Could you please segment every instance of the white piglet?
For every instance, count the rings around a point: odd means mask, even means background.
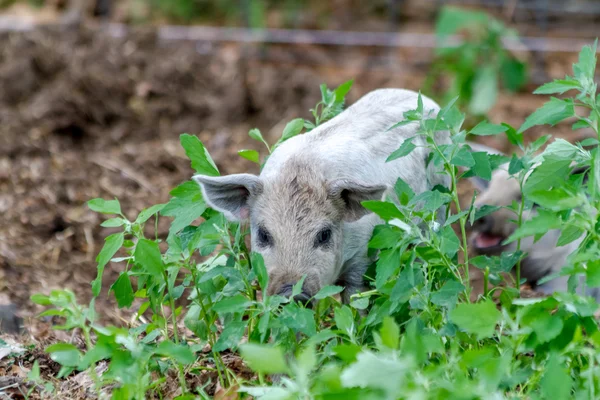
[[[259,175],[239,174],[217,177],[198,175],[193,177],[201,186],[205,200],[214,209],[222,212],[231,220],[250,220],[252,249],[263,256],[269,277],[268,294],[291,295],[293,285],[306,274],[302,293],[297,300],[306,301],[326,285],[337,284],[346,287],[341,298],[348,303],[350,295],[362,288],[364,272],[373,260],[367,255],[367,246],[375,226],[383,221],[360,204],[367,200],[381,200],[386,193],[391,193],[398,178],[402,178],[417,194],[430,189],[437,185],[449,186],[448,177],[426,162],[430,151],[425,145],[425,139],[416,133],[418,125],[414,123],[388,130],[392,126],[403,119],[403,112],[417,108],[418,94],[412,91],[397,89],[380,89],[369,93],[337,116],[306,134],[296,136],[284,142],[271,154]],[[407,156],[388,162],[387,157],[401,145],[403,141],[415,136],[413,143],[418,147]],[[440,107],[430,99],[422,96],[424,111],[435,115]],[[436,143],[450,144],[449,133],[437,132]]]

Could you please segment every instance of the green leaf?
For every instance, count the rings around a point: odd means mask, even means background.
[[[465,290],[465,288],[460,282],[453,280],[449,280],[436,292],[432,293],[431,300],[432,303],[440,306],[449,308],[454,307],[457,303],[459,294]]]
[[[52,304],[49,297],[41,294],[35,294],[30,297],[31,301],[36,304],[46,306],[52,305]]]
[[[559,247],[564,246],[580,238],[585,232],[584,230],[574,225],[570,225],[562,229],[561,234],[558,240],[556,245]]]
[[[46,348],[45,352],[50,353],[50,358],[56,362],[64,366],[70,367],[74,367],[78,365],[80,360],[81,354],[77,347],[71,344],[65,343],[57,343]]]
[[[424,209],[432,212],[436,211],[445,204],[451,201],[451,196],[446,193],[442,193],[436,190],[432,191],[428,191],[421,193],[417,195],[411,200],[409,204],[412,205],[416,204],[421,201],[424,202]]]
[[[567,370],[563,367],[564,363],[557,354],[552,354],[546,365],[540,384],[541,392],[545,399],[560,400],[572,399],[571,394],[572,380]]]
[[[561,79],[552,81],[541,86],[532,93],[537,94],[556,94],[554,93],[562,94],[570,90],[577,89],[577,91],[581,87],[578,81],[574,79],[568,79],[560,80]]]
[[[405,181],[400,178],[398,178],[394,187],[395,192],[399,199],[401,204],[405,205],[416,195],[412,189]]]
[[[477,176],[489,181],[492,176],[492,168],[490,162],[490,155],[485,152],[473,152],[471,154],[475,162],[475,164],[468,172],[464,174],[464,177],[468,177]]]
[[[352,338],[354,329],[354,318],[351,309],[344,305],[335,309],[334,319],[336,323],[337,328],[345,333]]]
[[[121,214],[121,209],[119,201],[117,199],[111,200],[105,200],[101,198],[95,198],[87,202],[88,207],[93,211],[105,214]]]
[[[458,152],[454,155],[450,161],[450,163],[456,166],[461,166],[469,168],[475,166],[475,161],[470,150],[465,147],[461,147]]]
[[[578,63],[573,65],[573,70],[575,77],[581,82],[583,87],[586,88],[594,82],[594,77],[596,66],[596,57],[597,43],[598,39],[597,38],[592,46],[587,45],[583,47],[579,54],[579,58]]]
[[[128,222],[125,219],[121,218],[112,218],[102,222],[101,225],[103,227],[109,227],[107,228],[114,227],[119,227],[124,225]]]
[[[475,75],[472,87],[473,96],[469,104],[469,111],[475,115],[481,115],[487,113],[493,106],[496,102],[498,92],[497,81],[497,73],[494,66],[485,66],[485,67],[478,69]]]
[[[499,125],[491,124],[486,121],[482,121],[472,129],[469,133],[475,135],[483,136],[492,135],[496,135],[507,131],[508,127],[503,125]]]
[[[320,289],[318,293],[313,297],[318,300],[319,300],[332,296],[341,292],[345,289],[341,286],[329,285]]]
[[[371,211],[372,211],[386,221],[396,218],[403,219],[403,215],[394,203],[374,200],[370,200],[368,201],[364,201],[361,203],[363,207]]]
[[[168,340],[166,340],[161,342],[155,350],[155,354],[162,355],[174,359],[177,363],[186,365],[191,364],[196,361],[196,357],[194,353],[187,345],[174,343]]]
[[[542,107],[537,109],[534,113],[527,117],[525,121],[518,131],[520,133],[534,126],[539,125],[548,124],[552,126],[565,119],[574,116],[574,108],[573,101],[569,99],[562,100],[554,97],[551,97],[550,101],[546,102]]]
[[[228,349],[232,349],[236,348],[243,336],[247,325],[247,321],[233,321],[226,325],[224,330],[223,330],[213,348],[214,351],[220,352],[224,351]]]
[[[550,314],[548,311],[544,310],[536,313],[536,315],[531,319],[527,325],[531,327],[536,334],[538,341],[542,343],[548,342],[558,336],[561,332],[563,328],[563,322],[561,317]]]
[[[583,204],[584,198],[578,194],[573,194],[563,188],[554,188],[556,189],[537,190],[528,193],[526,197],[529,199],[545,208],[555,211],[567,210],[576,208]]]
[[[387,316],[383,319],[382,326],[380,330],[380,334],[383,345],[393,350],[397,350],[399,346],[400,335],[400,331],[399,327],[391,317]]]
[[[282,137],[281,138],[281,142],[282,142],[299,134],[302,130],[304,126],[304,120],[301,118],[297,118],[287,123],[283,131]]]
[[[167,204],[157,204],[141,211],[135,221],[136,224],[142,224],[144,223],[154,215],[160,212],[166,205]]]
[[[549,157],[545,157],[543,162],[538,166],[534,170],[525,182],[523,189],[524,194],[527,196],[531,193],[536,191],[547,190],[549,189],[558,183],[560,184],[564,182],[564,180],[571,170],[570,165],[572,160],[554,156]]]
[[[542,234],[544,234],[551,230],[560,228],[561,224],[560,218],[555,212],[540,209],[538,214],[532,218],[523,222],[521,226],[514,231],[505,241],[504,244],[510,243],[520,238]]]
[[[254,371],[261,373],[270,374],[287,373],[289,370],[282,349],[278,347],[274,347],[270,345],[257,344],[253,343],[247,343],[240,346],[240,352],[242,357]]]
[[[523,146],[523,135],[522,133],[518,133],[516,129],[506,123],[502,123],[501,125],[507,127],[507,129],[505,132],[506,136],[510,143],[516,146]]]
[[[515,92],[521,88],[527,81],[527,65],[524,63],[517,60],[510,58],[506,58],[502,63],[500,67],[500,71],[504,87],[513,92]]]
[[[264,260],[261,254],[256,252],[251,252],[251,259],[252,269],[256,276],[264,297],[266,294],[266,290],[268,286],[268,274],[264,262]]]
[[[390,156],[386,159],[386,163],[406,156],[412,152],[416,147],[412,142],[412,141],[416,138],[412,137],[411,138],[405,139],[398,149],[391,153]]]
[[[200,174],[212,176],[218,176],[219,172],[208,152],[198,137],[187,134],[182,134],[180,137],[180,142],[186,153],[186,154],[191,161],[191,165],[194,170]]]
[[[226,314],[231,313],[244,312],[247,307],[253,303],[251,301],[242,295],[237,295],[232,297],[227,297],[214,304],[212,308],[213,311],[219,314]]]
[[[596,260],[587,263],[586,272],[586,282],[587,286],[595,288],[596,287],[600,287],[600,260]]]
[[[124,241],[124,233],[122,232],[110,235],[106,237],[104,245],[96,259],[98,272],[95,280],[91,282],[94,298],[99,295],[101,288],[103,271],[106,265],[113,257],[122,246]]]
[[[447,256],[452,258],[457,252],[459,248],[460,244],[459,240],[454,230],[451,226],[446,226],[441,233],[440,247],[440,251]]]
[[[354,80],[352,79],[340,85],[334,90],[335,98],[335,102],[340,103],[344,102],[346,94],[351,90]]]
[[[144,270],[156,278],[163,278],[163,274],[165,270],[165,266],[162,260],[161,253],[157,242],[145,239],[140,239],[137,244],[134,253],[135,262],[141,266]]]
[[[243,158],[258,164],[260,163],[260,158],[259,154],[256,150],[248,149],[238,150],[238,155],[242,157]]]
[[[202,308],[196,304],[192,304],[189,309],[184,319],[184,325],[189,329],[197,336],[202,340],[206,340],[208,337],[208,328],[206,323],[204,319],[201,319],[202,312]]]
[[[171,191],[169,195],[173,196],[167,205],[161,211],[161,215],[166,216],[175,217],[169,229],[169,234],[173,234],[177,233],[189,225],[203,214],[207,207],[202,197],[200,186],[195,181],[187,181]]]
[[[401,264],[401,259],[399,250],[396,248],[391,248],[393,249],[382,250],[377,261],[376,272],[376,278],[375,285],[380,290],[393,274],[394,275],[399,268]]]
[[[255,129],[251,129],[248,134],[251,138],[255,140],[263,143],[267,148],[268,149],[270,149],[270,147],[263,137],[259,129],[253,128]]]
[[[129,276],[127,272],[122,272],[117,280],[114,282],[109,291],[113,291],[118,304],[118,308],[130,307],[135,297],[134,294]]]
[[[369,351],[363,351],[356,356],[356,361],[344,370],[340,376],[341,382],[344,387],[353,387],[381,389],[387,393],[387,396],[379,398],[393,399],[400,398],[401,390],[405,383],[405,378],[408,372],[415,367],[405,359],[400,359],[397,357],[389,356],[383,353],[375,354]]]
[[[478,339],[490,337],[494,335],[496,324],[500,321],[501,315],[492,301],[488,300],[478,303],[460,303],[450,312],[450,320],[463,330],[469,333],[477,335]]]

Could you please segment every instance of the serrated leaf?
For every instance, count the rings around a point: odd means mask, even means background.
[[[400,211],[395,204],[388,202],[373,200],[365,201],[361,203],[363,207],[373,212],[379,216],[386,221],[396,218],[403,219],[403,215]]]
[[[449,280],[436,292],[432,293],[431,300],[432,303],[440,306],[449,308],[455,306],[457,303],[459,294],[465,290],[465,287],[460,282],[453,280]]]
[[[526,197],[532,201],[550,210],[557,211],[573,209],[583,204],[584,200],[581,196],[572,194],[563,188],[553,188],[555,189],[537,190],[529,192]]]
[[[101,288],[103,271],[106,265],[113,257],[122,246],[124,241],[124,233],[120,232],[108,236],[105,240],[105,244],[96,258],[98,271],[96,279],[91,284],[94,297],[99,295]]]
[[[482,121],[473,128],[469,133],[475,135],[481,136],[496,135],[507,131],[508,127],[501,125],[492,124],[486,121]]]
[[[186,153],[186,154],[191,161],[191,165],[194,170],[200,174],[212,176],[219,176],[219,172],[214,162],[206,149],[200,140],[195,136],[187,134],[182,134],[180,137],[180,142]]]
[[[135,297],[129,276],[126,272],[122,272],[117,280],[114,282],[109,291],[113,291],[118,304],[118,308],[130,307]]]
[[[111,200],[106,200],[101,198],[97,198],[88,201],[87,204],[89,208],[93,211],[105,214],[121,214],[121,209],[119,201],[117,199]]]
[[[257,344],[253,343],[247,343],[240,346],[240,352],[242,357],[254,371],[267,374],[285,373],[289,371],[282,349],[278,347],[274,347],[270,345]]]
[[[544,234],[551,230],[560,228],[561,224],[561,219],[555,212],[540,209],[539,214],[530,219],[523,222],[520,227],[515,230],[504,242],[503,244],[508,244],[520,238],[542,234]]]
[[[580,85],[578,81],[574,79],[559,79],[552,82],[546,83],[538,88],[532,93],[537,94],[562,94],[570,90],[576,89],[580,89]]]
[[[450,313],[450,318],[453,323],[463,330],[469,333],[474,334],[480,339],[490,337],[494,334],[496,325],[502,316],[492,301],[487,300],[479,303],[460,303]]]
[[[556,244],[558,247],[566,245],[580,238],[585,232],[584,230],[574,225],[570,225],[563,229],[562,228],[561,234],[558,239]]]
[[[335,102],[340,103],[344,101],[347,94],[351,89],[353,85],[354,80],[352,79],[348,81],[343,83],[337,87],[334,91],[335,97]]]
[[[153,241],[145,239],[140,239],[137,244],[134,253],[135,262],[141,266],[143,270],[152,275],[153,277],[162,279],[165,267],[158,244]]]
[[[412,152],[416,147],[412,142],[412,141],[416,138],[412,137],[411,138],[405,139],[398,149],[391,153],[386,160],[386,162],[389,162],[406,156]]]
[[[469,168],[475,166],[475,161],[472,155],[470,150],[465,147],[461,147],[458,151],[452,158],[450,161],[451,164],[457,166],[461,166]]]
[[[491,180],[492,173],[492,169],[490,161],[490,157],[493,157],[485,152],[473,152],[471,154],[476,164],[468,171],[464,175],[464,177],[468,177],[477,176],[484,179],[488,181]]]
[[[398,178],[394,187],[394,190],[400,201],[400,204],[406,205],[415,195],[414,191],[412,189],[405,181],[400,178]]]
[[[315,299],[320,300],[334,295],[340,293],[344,290],[344,287],[340,286],[333,285],[329,285],[320,289],[318,293],[314,296]]]
[[[169,234],[177,233],[189,225],[201,216],[206,210],[207,206],[203,199],[200,187],[195,181],[187,181],[174,189],[169,193],[173,197],[161,211],[161,215],[165,216],[174,217],[169,230]]]
[[[554,97],[551,97],[550,101],[546,102],[543,106],[537,109],[534,113],[527,117],[525,121],[518,131],[520,133],[534,126],[539,125],[548,124],[552,126],[565,119],[574,116],[574,108],[573,101],[569,99],[562,100]]]

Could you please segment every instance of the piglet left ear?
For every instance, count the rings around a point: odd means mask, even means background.
[[[382,200],[384,194],[388,187],[387,185],[381,184],[374,185],[347,179],[340,179],[329,182],[327,189],[329,197],[338,202],[343,209],[343,219],[348,222],[354,222],[370,212],[361,205],[362,201],[375,200]]]

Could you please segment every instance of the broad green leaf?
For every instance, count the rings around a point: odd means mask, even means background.
[[[121,214],[121,209],[119,201],[117,199],[111,200],[105,200],[101,198],[97,198],[88,201],[87,203],[89,208],[93,211],[105,214]]]
[[[600,286],[600,260],[595,260],[587,263],[586,272],[586,282],[587,286],[595,288]]]
[[[119,227],[124,225],[128,223],[127,222],[126,220],[122,218],[112,218],[102,222],[101,225],[103,227],[109,227],[107,228],[114,227]]]
[[[504,244],[510,243],[520,238],[542,234],[544,234],[551,230],[560,228],[561,224],[560,217],[554,212],[540,209],[539,214],[528,220],[524,221],[520,227],[518,228],[505,240]]]
[[[252,304],[252,301],[241,295],[237,295],[232,297],[227,297],[221,300],[213,305],[212,310],[220,314],[244,312],[247,307]]]
[[[163,278],[163,274],[165,271],[165,266],[161,256],[160,250],[157,243],[153,241],[145,239],[140,239],[137,244],[134,253],[135,262],[141,266],[144,270],[156,278]]]
[[[300,332],[309,337],[316,335],[315,313],[313,310],[300,307],[295,303],[290,303],[285,306],[278,319],[282,324],[295,332]]]
[[[536,94],[562,94],[569,90],[578,89],[581,87],[578,81],[574,79],[567,78],[562,80],[560,79],[545,84],[541,86],[532,93]]]
[[[585,233],[583,229],[573,225],[571,225],[562,229],[561,234],[558,240],[556,245],[559,247],[564,246],[578,239]]]
[[[492,167],[490,161],[490,159],[492,156],[485,152],[473,152],[471,154],[476,164],[468,171],[464,175],[464,177],[468,177],[477,176],[484,179],[488,181],[491,180],[492,174]]]
[[[289,371],[282,349],[278,347],[274,347],[270,345],[257,344],[253,343],[246,343],[240,346],[240,352],[242,357],[255,372],[270,374],[285,373]]]
[[[168,340],[166,340],[161,342],[155,350],[155,354],[157,354],[172,358],[180,364],[186,365],[192,363],[197,359],[194,353],[187,345],[174,343]]]
[[[169,230],[169,234],[177,233],[197,219],[205,212],[207,207],[202,197],[200,186],[195,181],[187,181],[171,191],[169,195],[173,196],[167,205],[161,211],[161,215],[166,216],[174,217]]]
[[[114,292],[119,308],[130,307],[135,297],[129,276],[127,272],[122,272],[117,280],[113,284],[109,290]]]
[[[386,160],[386,162],[392,161],[406,156],[412,152],[416,147],[412,142],[412,141],[416,138],[412,137],[411,138],[405,139],[398,149],[391,153]]]
[[[251,252],[251,259],[252,269],[256,276],[264,297],[266,294],[266,290],[268,286],[268,274],[265,267],[264,260],[261,254],[256,252]]]
[[[99,295],[101,288],[103,271],[106,265],[113,257],[122,246],[124,241],[124,233],[122,232],[110,235],[106,237],[104,246],[96,258],[98,271],[96,279],[91,284],[94,297]]]
[[[440,249],[442,253],[451,258],[456,254],[459,248],[460,244],[459,240],[454,230],[451,226],[447,226],[441,231],[440,244]]]
[[[551,97],[550,101],[546,102],[542,107],[537,109],[534,113],[527,117],[525,121],[518,131],[520,133],[534,126],[539,125],[548,124],[552,126],[565,119],[574,116],[574,108],[573,101],[569,99],[562,100],[554,97]]]
[[[503,85],[510,91],[515,92],[519,90],[527,81],[527,65],[524,63],[514,59],[510,58],[506,58],[502,63],[500,67],[500,71],[502,78]]]
[[[541,392],[545,399],[560,400],[572,399],[571,394],[572,380],[568,372],[564,366],[564,362],[560,360],[560,356],[556,354],[552,354],[545,366],[545,369],[540,384]]]
[[[461,147],[458,152],[454,155],[450,161],[451,164],[457,166],[461,166],[469,168],[475,166],[475,161],[470,150],[465,147]]]
[[[194,170],[200,174],[212,176],[218,176],[219,172],[214,162],[206,149],[198,137],[187,134],[182,134],[180,137],[180,142],[186,153],[186,154],[191,161],[191,165]]]
[[[253,139],[261,142],[269,149],[270,147],[266,141],[264,139],[259,129],[254,128],[249,131],[248,135]]]
[[[545,310],[536,313],[536,315],[528,321],[527,325],[531,327],[536,334],[538,341],[542,343],[548,342],[558,336],[561,332],[563,328],[563,322],[561,317],[548,313],[550,312]]]
[[[246,159],[255,163],[260,163],[260,158],[259,154],[256,150],[248,149],[242,149],[244,150],[239,150],[238,153],[242,158]]]
[[[472,129],[469,133],[475,135],[483,136],[500,134],[507,131],[509,128],[503,125],[498,125],[492,124],[486,121],[482,121]]]
[[[412,189],[405,181],[400,178],[399,177],[394,187],[395,192],[399,199],[401,204],[405,205],[416,195]]]
[[[208,336],[208,329],[205,319],[201,318],[202,314],[202,308],[197,304],[192,304],[189,309],[184,319],[184,323],[186,327],[192,331],[196,336],[203,340],[207,340]]]
[[[223,331],[220,335],[218,339],[213,348],[214,351],[220,352],[224,351],[228,349],[235,349],[240,342],[244,334],[247,325],[247,321],[233,321],[228,323]]]
[[[486,66],[477,70],[472,86],[472,90],[473,96],[469,103],[469,111],[475,115],[481,115],[487,113],[493,106],[496,102],[498,92],[497,81],[497,73],[494,66]]]
[[[391,276],[395,274],[399,268],[401,264],[401,259],[399,250],[396,248],[391,248],[393,249],[382,250],[377,261],[376,272],[376,279],[375,284],[378,289],[381,289]]]
[[[524,184],[523,191],[526,196],[534,191],[547,190],[556,185],[557,183],[562,184],[567,176],[570,172],[570,164],[572,160],[568,159],[564,159],[561,157],[552,156],[550,157],[545,157],[543,162],[538,166],[535,169],[527,179]]]
[[[65,343],[57,343],[46,348],[45,351],[50,354],[50,358],[56,362],[64,366],[70,367],[74,367],[78,365],[80,360],[81,354],[77,347],[71,344]]]
[[[144,223],[150,218],[154,215],[160,212],[166,205],[167,204],[157,204],[141,211],[135,221],[135,223],[139,224],[143,224]]]
[[[502,123],[501,125],[507,127],[507,129],[505,132],[506,136],[510,143],[516,146],[523,146],[523,133],[518,133],[516,129],[506,123]]]
[[[398,326],[392,318],[388,316],[384,318],[380,332],[380,336],[383,344],[390,349],[394,350],[398,349],[399,345],[400,334],[400,330]]]
[[[573,194],[563,188],[554,188],[556,189],[537,190],[529,192],[526,197],[536,203],[550,210],[557,211],[573,209],[583,204],[584,198],[578,194]]]
[[[587,88],[594,83],[594,79],[596,66],[596,57],[597,43],[598,39],[597,38],[592,46],[587,45],[582,48],[579,54],[579,58],[578,63],[573,65],[573,70],[575,77],[581,82],[583,87]]]
[[[298,118],[289,122],[285,127],[281,138],[281,142],[285,141],[286,140],[299,134],[302,130],[304,126],[304,123],[302,118]]]
[[[515,154],[514,153],[509,164],[508,173],[511,175],[515,175],[519,172],[524,169],[524,166],[521,158],[520,158]]]
[[[343,386],[348,387],[370,388],[381,389],[388,394],[383,398],[393,399],[401,397],[402,391],[407,373],[415,367],[405,359],[400,359],[380,353],[376,354],[369,351],[363,351],[357,355],[356,361],[343,371],[340,378]]]
[[[349,307],[344,305],[335,309],[334,319],[336,323],[336,327],[351,337],[353,336],[354,328],[354,318],[352,312]]]
[[[372,211],[386,221],[396,218],[400,219],[404,219],[402,212],[401,213],[394,203],[374,200],[369,200],[361,203],[363,207],[371,211]]]
[[[345,288],[341,286],[329,285],[320,289],[318,293],[314,296],[315,299],[320,300],[334,295],[342,292]]]
[[[35,294],[30,297],[31,301],[36,304],[47,306],[52,305],[52,304],[49,297],[41,294]]]
[[[496,325],[502,316],[492,301],[487,300],[479,303],[460,303],[451,311],[450,316],[451,321],[466,332],[477,335],[479,339],[490,337],[494,334]]]
[[[427,191],[419,194],[414,197],[409,203],[409,205],[416,204],[421,201],[424,202],[424,209],[432,212],[436,211],[445,204],[449,203],[451,200],[451,196],[446,193],[442,193],[436,190],[432,191]]]
[[[335,102],[340,103],[344,102],[345,98],[345,97],[350,90],[351,90],[354,80],[352,79],[339,85],[334,91],[335,97]]]
[[[457,303],[459,294],[465,290],[465,287],[460,282],[453,280],[449,280],[436,292],[432,293],[431,300],[432,303],[440,306],[449,308],[454,307]]]

